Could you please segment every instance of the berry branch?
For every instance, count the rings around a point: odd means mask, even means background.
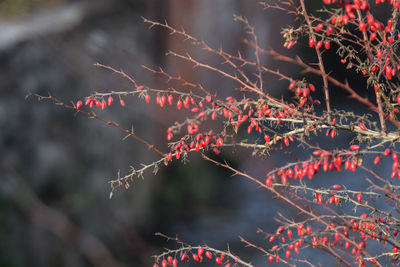
[[[193,154],[199,153],[204,160],[251,181],[291,207],[299,214],[292,217],[279,213],[276,220],[280,225],[275,232],[257,231],[268,241],[260,246],[239,236],[245,246],[254,248],[271,262],[280,262],[290,266],[302,265],[319,266],[297,254],[308,249],[318,249],[342,265],[349,266],[370,264],[375,266],[398,265],[400,261],[398,232],[400,228],[400,184],[400,166],[397,145],[400,139],[400,122],[397,117],[400,109],[400,61],[398,54],[400,35],[397,23],[400,4],[398,0],[322,0],[322,10],[311,11],[311,5],[307,6],[304,0],[266,1],[260,3],[266,11],[271,9],[291,15],[298,22],[282,29],[283,46],[289,50],[298,45],[308,47],[319,61],[314,65],[298,56],[292,57],[276,50],[263,48],[249,19],[237,15],[233,19],[242,23],[247,36],[243,41],[248,48],[253,49],[250,57],[241,51],[229,53],[220,48],[214,48],[193,36],[181,28],[143,18],[150,29],[157,27],[167,30],[172,38],[178,38],[198,49],[217,58],[220,64],[209,64],[206,60],[185,51],[170,51],[165,54],[192,64],[194,73],[201,68],[220,79],[227,79],[234,82],[233,88],[211,90],[201,81],[192,81],[180,74],[171,74],[164,68],[142,68],[165,79],[165,87],[153,88],[137,80],[123,71],[100,63],[94,64],[128,80],[131,87],[121,91],[95,92],[69,106],[51,95],[43,96],[31,94],[39,100],[46,100],[120,130],[157,154],[159,159],[138,168],[132,168],[125,176],[118,173],[110,182],[112,194],[122,187],[128,188],[138,178],[145,179],[145,173],[151,171],[155,174],[165,165],[175,162],[188,162]],[[163,108],[167,106],[176,107],[177,120],[166,129],[165,134],[168,150],[164,153],[149,142],[137,136],[133,129],[128,129],[115,122],[105,120],[98,115],[114,105],[114,98],[118,98],[120,106],[125,106],[134,97]],[[156,266],[178,266],[179,262],[214,260],[217,265],[234,266],[253,266],[232,253],[229,249],[221,250],[204,245],[192,246],[178,239],[158,233],[156,235],[179,244],[177,249],[168,249],[154,257]],[[267,160],[271,155],[283,155],[292,159],[271,167],[265,166],[259,179],[231,166],[225,158],[227,151],[239,158],[249,155]],[[299,66],[303,71],[322,80],[322,86],[317,86],[312,77],[291,77],[288,72],[264,66],[262,56],[269,56],[283,64]],[[332,77],[326,51],[331,49],[336,52],[336,58],[347,72],[366,84],[365,88],[348,83],[345,78]],[[340,111],[333,100],[338,92],[361,104],[376,115],[358,114],[349,106]],[[353,179],[358,183],[343,184],[329,179],[318,189],[312,180],[319,179],[322,174],[333,173]],[[280,82],[281,88],[289,89],[278,96],[274,95],[265,74],[270,74]],[[388,13],[379,17],[371,11],[380,5]],[[317,92],[324,96],[325,104],[322,108]],[[343,133],[349,142],[338,138]],[[374,166],[384,166],[377,171]],[[391,176],[385,173],[387,168]]]

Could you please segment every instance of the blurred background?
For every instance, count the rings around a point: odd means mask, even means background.
[[[239,235],[259,245],[270,246],[255,230],[274,231],[279,224],[273,219],[279,211],[290,217],[295,216],[296,212],[247,181],[193,156],[188,164],[178,163],[163,169],[156,175],[147,173],[127,190],[119,190],[109,199],[110,187],[108,182],[120,172],[125,175],[131,166],[140,168],[140,163],[152,163],[158,156],[133,140],[121,140],[125,136],[117,130],[52,104],[25,97],[30,92],[46,95],[48,92],[67,103],[74,102],[96,91],[129,90],[132,84],[118,76],[92,65],[97,62],[122,69],[140,83],[153,87],[167,88],[165,81],[143,69],[142,65],[153,67],[161,66],[172,73],[185,75],[187,80],[207,82],[207,87],[223,96],[234,94],[232,82],[210,73],[194,70],[184,62],[163,56],[167,50],[188,51],[195,55],[203,55],[188,44],[160,29],[149,29],[141,17],[167,22],[177,27],[183,26],[189,32],[217,49],[220,45],[228,52],[240,51],[252,59],[255,53],[243,44],[245,33],[242,25],[233,19],[234,14],[247,16],[256,29],[261,47],[274,47],[281,51],[283,42],[279,29],[288,22],[283,13],[264,11],[257,1],[233,0],[171,0],[167,1],[147,0],[98,0],[94,1],[62,0],[0,0],[0,255],[0,266],[152,266],[152,255],[161,253],[164,247],[172,248],[176,245],[154,235],[157,231],[172,236],[178,235],[180,239],[194,245],[205,244],[221,249],[229,249],[257,266],[264,265],[267,259],[254,249],[245,248],[239,241]],[[170,124],[186,117],[174,109],[148,105],[135,97],[125,98],[126,108],[115,105],[99,114],[128,128],[133,125],[138,135],[166,150],[165,132]],[[288,160],[288,156],[270,157],[267,161],[250,156],[252,152],[240,152],[239,156],[225,155],[233,165],[262,179],[266,171]],[[273,79],[267,83],[276,95],[287,88],[287,84]],[[262,62],[274,68],[281,66],[263,56]],[[295,74],[298,70],[286,67],[285,74]],[[220,62],[212,57],[203,57],[211,64]],[[303,52],[293,50],[285,53],[294,54]]]

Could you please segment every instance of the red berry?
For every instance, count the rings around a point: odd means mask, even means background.
[[[81,100],[77,101],[76,105],[76,109],[80,109],[81,108],[83,104]]]
[[[272,182],[272,178],[270,175],[266,180],[266,186],[269,187],[270,187]]]
[[[211,252],[207,251],[205,254],[206,257],[210,259],[212,259],[212,257],[213,257]]]
[[[287,49],[293,48],[291,47],[294,45],[294,41],[292,40],[288,42],[286,48],[287,46]]]
[[[311,233],[311,228],[312,227],[308,226],[307,225],[306,230],[307,235],[310,235]]]
[[[319,31],[323,29],[323,25],[324,24],[320,23],[315,27],[315,31]]]
[[[291,90],[295,87],[296,83],[294,80],[293,82],[291,82],[289,86],[289,90]]]
[[[336,133],[335,129],[332,129],[332,131],[330,133],[331,138],[334,138],[336,134]]]
[[[361,203],[362,199],[362,194],[361,193],[357,194],[357,195],[356,199],[357,197],[357,202]]]
[[[324,44],[326,50],[329,50],[330,48],[330,42],[329,41],[325,41]]]
[[[340,189],[341,187],[342,186],[335,184],[337,185],[333,185],[332,188],[335,189]]]
[[[172,95],[168,95],[167,100],[168,104],[171,105],[173,100],[173,96]]]
[[[314,46],[315,40],[314,38],[310,38],[309,41],[309,46],[310,48]]]
[[[329,36],[334,32],[334,27],[332,25],[328,25],[326,31],[326,35]],[[332,21],[335,21],[336,23],[336,19],[334,16],[331,21],[332,22],[334,25],[335,23],[333,22]]]
[[[360,22],[359,27],[360,31],[365,32],[366,32],[368,27],[366,23],[362,22]]]
[[[102,106],[102,105],[101,101],[95,100],[94,102],[97,107],[101,108]]]
[[[201,247],[199,248],[197,253],[199,257],[202,256],[203,252],[204,254],[204,249],[205,248]]]
[[[120,104],[123,108],[125,105],[125,101],[122,99],[120,99]]]
[[[292,232],[289,228],[287,231],[288,238],[289,237],[291,240],[292,236]]]
[[[142,85],[140,86],[139,87],[138,85],[137,90],[141,90],[145,87]]]
[[[177,108],[179,111],[182,107],[182,102],[183,101],[179,100],[177,102]]]
[[[268,259],[271,264],[274,260],[274,258],[271,254],[268,258]]]
[[[284,140],[283,140],[285,145],[288,146],[289,146],[289,141],[287,137],[285,137]]]
[[[350,150],[355,151],[359,150],[360,146],[359,148],[359,145],[351,145],[350,148]]]
[[[222,265],[222,262],[220,258],[218,256],[215,260],[216,264],[218,265]]]
[[[109,106],[111,106],[113,102],[113,97],[111,96],[109,96],[107,101]]]
[[[319,49],[323,46],[323,42],[322,41],[318,41],[316,45],[316,48]]]
[[[186,260],[189,261],[189,257],[185,252],[183,255],[182,253],[181,260],[182,261]]]
[[[192,254],[192,258],[196,261],[199,261],[200,259],[198,255],[196,254]]]
[[[290,257],[290,251],[288,249],[285,254],[287,259],[288,258]]]
[[[392,168],[393,172],[394,171],[398,169],[399,165],[399,163],[400,162],[396,161],[394,163],[393,161]]]
[[[322,152],[321,150],[315,150],[313,153],[313,155],[318,156],[319,156],[323,153]]]

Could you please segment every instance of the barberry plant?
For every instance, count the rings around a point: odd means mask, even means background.
[[[400,32],[397,26],[400,9],[400,0],[323,0],[321,9],[313,14],[307,10],[306,0],[261,1],[261,7],[291,14],[296,23],[282,30],[284,48],[303,47],[314,53],[316,62],[310,62],[259,46],[254,28],[244,16],[235,16],[235,20],[240,21],[247,32],[244,43],[255,51],[246,58],[242,53],[231,54],[220,48],[214,48],[178,27],[145,19],[150,28],[159,27],[221,60],[223,64],[214,66],[183,51],[169,51],[167,55],[186,61],[196,69],[203,69],[234,82],[236,86],[215,91],[179,75],[173,75],[161,68],[156,69],[144,67],[149,71],[166,79],[167,88],[152,88],[136,80],[121,70],[98,63],[95,66],[107,69],[128,79],[134,89],[116,92],[96,93],[68,105],[51,95],[37,97],[41,100],[47,100],[121,130],[129,137],[137,140],[159,156],[159,160],[111,180],[111,196],[121,187],[128,188],[135,179],[172,162],[188,160],[189,154],[200,153],[204,160],[252,181],[298,211],[299,217],[289,218],[279,213],[277,220],[281,225],[272,233],[258,231],[267,239],[264,247],[242,238],[243,245],[252,247],[264,255],[266,264],[279,262],[291,266],[304,265],[317,266],[302,255],[307,249],[326,254],[326,265],[333,261],[345,266],[388,265],[399,266],[400,243],[398,236],[400,225],[399,209],[400,199],[400,182],[399,153],[396,149],[400,136],[400,121],[398,117],[400,106],[400,60],[397,54],[400,40]],[[188,118],[175,123],[166,129],[165,136],[169,150],[163,151],[116,122],[104,120],[99,113],[118,102],[122,106],[129,105],[134,96],[150,104],[174,106]],[[253,266],[228,250],[221,250],[204,245],[196,246],[184,242],[177,238],[158,234],[177,243],[177,248],[166,250],[155,257],[154,267],[178,266],[184,262],[199,262],[214,261],[216,265],[233,266]],[[294,159],[265,172],[264,177],[254,177],[231,165],[224,157],[224,150],[237,154],[240,149],[253,151],[253,155],[268,161],[269,155],[284,151]],[[337,62],[366,84],[364,88],[354,88],[348,82],[339,80],[326,71],[327,63],[324,54],[328,50],[335,50]],[[266,54],[287,65],[296,65],[312,76],[293,78],[284,72],[262,65],[260,58]],[[331,100],[332,89],[366,107],[364,113],[358,114],[352,110],[339,110]],[[326,181],[324,187],[317,187],[313,182],[329,172],[340,173],[358,182],[348,184]],[[276,77],[288,90],[275,97],[266,82],[266,74]],[[338,134],[347,134],[352,142],[335,142]],[[378,171],[375,165],[389,166],[391,175]],[[386,11],[378,17],[373,13],[376,8]],[[324,138],[332,140],[321,145],[317,143]],[[180,84],[178,89],[170,84]],[[242,97],[234,97],[239,91]]]

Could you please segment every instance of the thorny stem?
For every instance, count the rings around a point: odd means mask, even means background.
[[[276,255],[272,254],[264,249],[250,242],[243,238],[244,237],[239,236],[241,242],[245,243],[247,247],[252,247],[260,251],[265,255],[269,256],[270,255],[274,256]],[[297,265],[292,264],[281,258],[280,257],[279,261],[284,263],[288,265],[289,266],[295,267]]]
[[[314,45],[315,50],[318,58],[318,65],[322,75],[325,98],[325,101],[327,109],[328,115],[328,119],[330,122],[330,116],[331,110],[329,92],[327,76],[328,76],[325,71],[325,70],[320,50]],[[305,19],[308,25],[311,37],[315,40],[315,37],[313,27],[305,7],[304,0],[300,0],[300,2],[303,12],[302,12]]]
[[[50,94],[47,95],[49,96],[44,96],[33,93],[29,93],[28,96],[33,96],[37,98],[39,100],[49,100],[53,102],[57,105],[62,106],[66,108],[75,110],[78,113],[83,114],[90,118],[93,118],[102,122],[103,124],[112,126],[126,133],[128,135],[124,138],[129,137],[131,137],[138,141],[161,156],[165,155],[153,145],[141,138],[137,136],[134,132],[133,127],[129,130],[123,127],[117,123],[116,122],[110,121],[105,120],[97,115],[96,113],[92,112],[88,112],[78,109],[74,106],[66,104],[58,99],[54,97]]]
[[[128,75],[122,70],[117,70],[114,68],[110,66],[104,65],[100,63],[95,63],[94,66],[110,70],[117,74],[118,74],[129,80],[135,87],[138,87],[138,85],[134,79],[129,75]]]
[[[190,251],[196,250],[200,248],[202,248],[206,250],[214,253],[217,255],[221,255],[223,254],[229,258],[234,262],[238,264],[241,264],[242,266],[253,267],[253,265],[242,260],[238,257],[231,253],[229,249],[226,251],[219,250],[208,246],[207,245],[197,246],[192,246],[182,241],[177,237],[171,237],[161,233],[155,233],[156,236],[160,236],[167,239],[167,242],[171,240],[181,245],[181,248],[175,249],[174,250],[168,249],[164,252],[158,255],[154,256],[153,257],[158,261],[163,258],[169,255],[173,254],[178,255],[178,254]],[[282,261],[286,263],[284,260]]]
[[[381,97],[379,92],[378,90],[375,94],[378,107],[378,112],[380,121],[381,129],[382,131],[386,131],[386,127],[385,123],[384,112],[383,110]],[[363,41],[365,49],[369,62],[372,62],[373,60],[373,55],[371,54],[371,50],[370,46],[366,32],[362,31],[363,39]],[[361,14],[360,10],[357,10],[357,14],[359,23],[363,22],[362,21]]]
[[[254,39],[254,43],[258,46],[258,38],[256,34],[255,33],[255,27],[250,25],[247,19],[248,18],[246,18],[242,16],[235,16],[235,19],[240,21],[244,23],[247,29],[250,36]],[[257,67],[258,72],[257,77],[258,75],[259,85],[260,88],[263,92],[263,84],[262,71],[260,67]],[[259,57],[259,52],[256,48],[254,52],[254,53],[256,60],[256,62],[257,66],[261,66],[260,55]]]

